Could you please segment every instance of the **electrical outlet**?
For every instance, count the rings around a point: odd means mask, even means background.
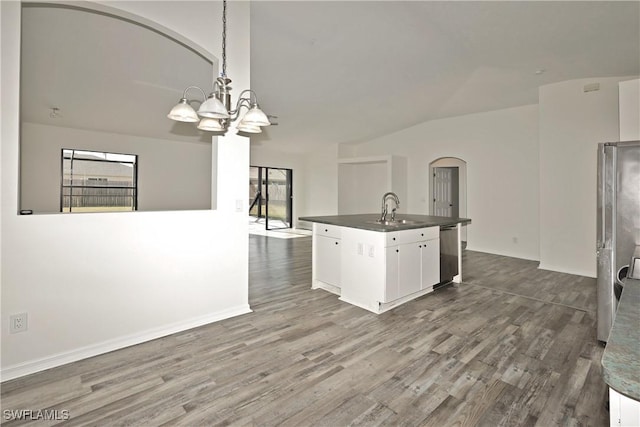
[[[359,255],[363,255],[364,250],[363,249],[363,243],[358,243],[357,246],[357,254]]]
[[[27,331],[28,327],[28,317],[27,313],[19,313],[21,314],[11,315],[9,319],[10,323],[10,333],[16,333],[23,332]]]

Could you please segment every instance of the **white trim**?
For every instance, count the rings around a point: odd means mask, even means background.
[[[434,291],[433,287],[431,286],[427,288],[386,303],[382,303],[378,301],[368,301],[373,305],[378,307],[377,309],[359,302],[353,301],[343,296],[340,297],[339,300],[377,314],[381,314],[399,306],[405,303],[413,300],[430,293]]]
[[[321,289],[336,295],[340,296],[341,294],[341,288],[338,286],[332,285],[313,278],[312,283],[312,289]]]
[[[520,259],[531,261],[538,262],[539,264],[537,268],[541,270],[545,270],[587,277],[591,278],[595,278],[597,277],[595,273],[590,271],[579,270],[569,269],[565,267],[561,266],[553,265],[546,263],[541,263],[539,259],[529,258],[512,254],[501,253],[500,251],[491,250],[485,249],[469,246],[465,249],[474,252],[479,252]]]
[[[149,330],[101,342],[69,351],[7,367],[0,371],[0,377],[3,382],[9,380],[84,359],[135,345],[218,321],[252,312],[248,304],[182,321],[177,322],[163,327],[149,329]]]
[[[589,271],[580,270],[566,269],[568,268],[553,265],[540,263],[538,269],[551,271],[581,276],[592,278],[597,278],[596,273]]]
[[[382,156],[356,157],[337,158],[337,164],[352,164],[373,163],[382,163],[391,162],[393,157],[392,155],[384,155]]]
[[[528,256],[515,254],[513,253],[509,253],[501,251],[497,251],[493,249],[479,248],[479,247],[467,244],[467,247],[464,249],[474,252],[479,252],[508,257],[538,262],[541,261],[537,258],[533,258]]]
[[[425,289],[423,289],[414,293],[400,298],[390,302],[384,303],[379,303],[379,310],[376,314],[381,314],[390,310],[407,302],[411,301],[420,297],[427,294],[434,292],[433,286],[430,286]]]

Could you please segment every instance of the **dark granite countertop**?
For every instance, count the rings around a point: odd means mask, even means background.
[[[457,218],[436,216],[403,214],[396,214],[396,220],[402,220],[413,221],[409,224],[398,224],[390,225],[376,224],[375,221],[381,218],[379,213],[377,214],[365,214],[343,215],[327,216],[305,217],[299,217],[298,220],[361,229],[379,232],[389,232],[427,227],[440,226],[448,226],[460,223],[464,225],[469,224],[472,220],[465,218]],[[390,213],[387,218],[391,217]]]
[[[602,359],[603,373],[605,382],[613,389],[633,399],[640,401],[640,280],[626,278],[625,284],[618,307],[614,323],[607,342]]]

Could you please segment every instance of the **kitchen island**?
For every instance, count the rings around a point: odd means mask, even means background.
[[[470,224],[470,219],[419,215],[402,215],[381,221],[381,214],[359,214],[351,215],[300,217],[299,220],[313,222],[312,281],[312,289],[320,288],[338,295],[341,300],[378,314],[426,294],[447,282],[462,282],[462,271],[460,230],[462,225]]]

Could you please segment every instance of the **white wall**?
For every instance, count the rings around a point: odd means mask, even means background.
[[[19,2],[0,2],[1,66],[1,143],[1,282],[2,298],[1,363],[3,380],[33,372],[227,317],[248,312],[248,236],[245,210],[249,160],[249,144],[246,138],[231,136],[220,138],[212,146],[212,156],[217,174],[212,179],[217,211],[145,212],[18,216],[18,202],[20,6]],[[166,28],[202,43],[203,47],[217,54],[221,41],[218,25],[212,23],[212,17],[221,16],[221,2],[193,2],[186,7],[184,2],[113,2],[114,7],[147,17],[147,23]],[[249,2],[232,2],[229,6],[229,36],[228,55],[234,59],[227,72],[234,78],[234,88],[249,87]],[[29,331],[16,334],[8,333],[8,315],[28,312]]]
[[[392,154],[406,157],[408,161],[408,199],[405,204],[408,213],[429,214],[429,163],[443,157],[456,157],[467,161],[467,216],[473,220],[467,228],[468,249],[529,259],[538,259],[538,117],[536,105],[501,110],[431,121],[356,146],[356,156]]]
[[[358,163],[338,163],[338,215],[373,213],[377,213],[381,214],[381,198],[386,192],[391,191],[391,180],[389,179],[391,166],[390,161],[382,161]],[[393,204],[388,209],[394,209]]]
[[[211,143],[164,140],[28,123],[22,123],[20,171],[21,175],[20,190],[21,209],[30,209],[37,213],[57,213],[60,209],[61,149],[67,148],[138,155],[138,211],[211,209],[211,182],[212,148]]]
[[[619,139],[618,118],[618,82],[624,78],[594,78],[568,81],[544,86],[539,89],[540,133],[540,268],[594,277],[596,276],[595,236],[596,232],[596,196],[597,146],[599,142],[615,141]],[[584,85],[599,82],[601,90],[592,92],[583,92]]]
[[[619,121],[620,133],[619,141],[627,141],[640,140],[640,79],[633,79],[619,82],[619,111],[620,117]]]
[[[338,158],[338,214],[343,215],[347,214],[382,213],[382,197],[388,192],[393,192],[397,195],[400,202],[397,212],[401,214],[409,212],[404,204],[407,199],[407,161],[406,157],[385,155],[386,156],[360,157],[348,156]],[[395,209],[396,206],[387,204],[388,209]]]
[[[338,148],[338,144],[329,144],[326,146],[307,153],[304,157],[305,181],[305,186],[301,195],[304,199],[304,211],[298,216],[311,216],[334,215],[338,214],[338,166],[337,162]],[[302,222],[298,225],[302,228],[311,229],[311,223]]]

